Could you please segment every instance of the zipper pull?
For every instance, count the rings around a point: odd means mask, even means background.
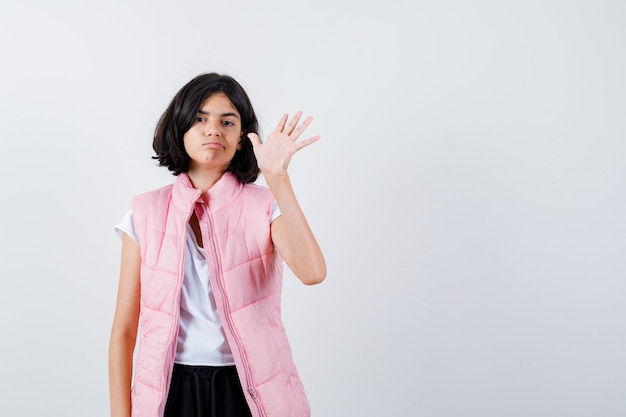
[[[251,387],[249,387],[248,390],[249,395],[254,399],[256,400],[256,394],[253,388]]]

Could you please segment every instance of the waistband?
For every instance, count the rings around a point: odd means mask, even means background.
[[[175,363],[173,368],[172,379],[181,380],[198,379],[211,380],[217,377],[238,377],[235,365],[219,366],[207,366],[187,365]]]

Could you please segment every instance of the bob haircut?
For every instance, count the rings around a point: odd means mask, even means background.
[[[249,98],[242,86],[230,76],[214,73],[200,74],[190,81],[177,93],[160,119],[156,127],[153,143],[153,148],[156,154],[153,158],[159,161],[159,166],[165,166],[175,175],[188,171],[191,159],[185,150],[183,139],[184,135],[191,127],[203,102],[213,94],[221,92],[226,95],[240,114],[242,123],[241,150],[237,150],[226,171],[233,173],[242,184],[254,182],[260,172],[251,142],[247,136],[248,133],[258,133],[258,121]]]

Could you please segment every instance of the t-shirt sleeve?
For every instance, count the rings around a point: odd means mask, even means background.
[[[137,238],[132,214],[132,210],[128,210],[122,218],[119,223],[114,226],[115,233],[122,239],[123,238],[123,234],[127,234],[132,240],[139,244],[138,238]]]
[[[271,217],[270,224],[277,218],[281,215],[281,214],[280,210],[276,201],[274,200],[273,204],[272,213]]]

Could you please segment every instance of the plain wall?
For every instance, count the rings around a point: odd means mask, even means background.
[[[443,1],[85,1],[5,1],[0,4],[0,121],[2,197],[0,243],[0,389],[0,416],[108,416],[107,351],[118,277],[120,243],[111,228],[127,210],[132,195],[169,183],[174,178],[150,159],[153,127],[176,91],[196,74],[212,71],[230,73],[248,89],[265,133],[272,130],[281,114],[302,110],[316,117],[308,132],[323,139],[295,156],[290,169],[296,192],[328,260],[328,277],[322,285],[307,288],[286,272],[283,305],[286,326],[315,417],[422,416],[434,417],[626,416],[626,195],[626,3],[617,0]]]

